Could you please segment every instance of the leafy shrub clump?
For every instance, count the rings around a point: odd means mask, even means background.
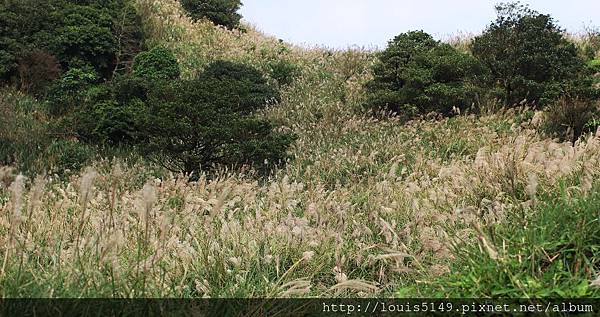
[[[238,27],[242,17],[238,12],[242,4],[240,0],[181,0],[182,7],[186,10],[191,17],[196,20],[207,19],[218,25],[224,26],[229,29],[234,29]]]
[[[19,58],[36,49],[46,50],[50,54],[54,53],[48,50],[52,39],[52,33],[57,27],[59,23],[59,16],[53,13],[57,12],[57,7],[63,7],[56,2],[49,0],[23,0],[21,1],[4,1],[0,3],[0,21],[2,21],[2,27],[0,27],[0,81],[9,81],[16,77]]]
[[[166,87],[160,92],[152,91],[149,113],[149,125],[147,131],[148,140],[143,149],[156,157],[158,162],[173,171],[196,174],[202,170],[211,169],[220,165],[237,168],[247,164],[262,172],[266,172],[275,165],[285,160],[287,148],[293,140],[291,136],[275,132],[272,125],[267,121],[259,119],[227,106],[237,104],[242,96],[233,94],[224,96],[218,103],[209,102],[210,91],[202,89],[217,84],[209,76],[200,79],[177,82]]]
[[[80,100],[84,105],[76,114],[73,121],[77,127],[77,135],[87,143],[115,146],[126,144],[138,148],[143,154],[172,171],[193,174],[220,166],[234,167],[251,166],[261,172],[267,172],[286,158],[286,149],[293,140],[291,136],[275,132],[273,127],[268,121],[254,117],[253,112],[279,99],[278,91],[269,85],[268,81],[260,71],[246,65],[223,61],[211,63],[197,78],[190,80],[179,79],[179,65],[171,52],[162,48],[156,48],[151,51],[142,53],[135,58],[132,74],[116,78],[112,81],[89,89]]]
[[[197,89],[203,90],[202,94],[197,96],[199,102],[212,103],[224,110],[239,113],[248,114],[264,106],[268,103],[278,102],[280,98],[278,90],[271,86],[263,74],[255,68],[243,64],[226,61],[216,61],[211,64],[198,76]]]
[[[205,71],[194,80],[181,80],[153,88],[148,94],[148,124],[144,132],[147,139],[143,149],[150,155],[154,155],[161,164],[174,171],[190,174],[219,166],[238,167],[246,165],[254,167],[258,172],[267,172],[286,158],[286,150],[293,140],[292,136],[275,132],[273,127],[268,121],[252,116],[252,112],[264,106],[270,101],[278,98],[277,91],[269,86],[265,78],[258,70],[245,65],[222,61],[217,61],[207,67]]]
[[[421,31],[413,31],[401,34],[389,43],[385,51],[379,54],[379,58],[373,68],[374,79],[367,84],[367,104],[370,109],[391,111],[399,115],[409,118],[415,115],[434,111],[449,115],[456,108],[463,110],[474,104],[477,100],[478,90],[474,83],[483,71],[476,59],[469,55],[458,51],[449,45],[436,41],[428,34]]]
[[[88,67],[89,68],[74,68],[70,69],[61,76],[59,80],[55,81],[49,89],[48,96],[48,113],[54,116],[61,116],[72,112],[82,106],[83,100],[86,92],[98,82],[99,76],[93,69]]]
[[[42,104],[31,98],[10,89],[2,89],[0,93],[0,165],[7,165],[14,166],[24,173],[34,172],[37,168],[39,159],[44,150],[51,141],[47,119],[45,118]]]
[[[112,32],[112,18],[108,10],[104,9],[96,8],[92,6],[72,5],[67,5],[65,9],[61,11],[62,19],[61,24],[57,29],[55,35],[55,39],[51,45],[65,68],[78,68],[90,65],[100,74],[105,78],[110,76],[116,53],[117,43],[117,38]]]
[[[134,59],[132,71],[133,75],[149,80],[171,80],[179,78],[181,72],[178,61],[171,51],[158,45],[149,51],[143,52],[137,55]]]
[[[562,29],[557,25],[551,16],[538,13],[519,3],[500,4],[496,7],[498,14],[496,21],[491,24],[484,33],[473,40],[472,47],[473,54],[490,70],[489,85],[501,88],[503,102],[508,106],[523,102],[547,104],[556,98],[544,98],[551,85],[576,78],[585,68],[576,46],[565,38]]]
[[[600,59],[595,59],[597,60],[592,60],[588,62],[588,66],[589,66],[595,74],[600,73]]]
[[[3,1],[0,5],[0,19],[3,23],[0,29],[0,81],[21,83],[31,61],[40,61],[42,54],[33,55],[29,52],[41,51],[58,59],[62,69],[66,71],[73,68],[92,68],[104,79],[109,79],[120,70],[128,68],[129,61],[140,48],[143,40],[141,22],[130,0],[86,1],[54,0],[23,0],[19,1]],[[54,69],[47,55],[42,61],[48,71]],[[47,76],[51,79],[57,77]]]

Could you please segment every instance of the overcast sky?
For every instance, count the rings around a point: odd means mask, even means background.
[[[369,47],[382,47],[397,34],[410,30],[423,30],[442,40],[453,34],[462,33],[479,33],[495,18],[494,5],[502,1],[483,0],[242,0],[244,5],[241,12],[245,20],[264,32],[293,43],[311,46],[320,45],[336,48],[344,48],[355,45]],[[559,24],[570,32],[580,32],[587,26],[600,26],[600,0],[530,0],[521,2],[527,3],[534,9],[542,13],[549,13],[558,20]]]

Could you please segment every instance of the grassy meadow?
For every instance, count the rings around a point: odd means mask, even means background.
[[[27,178],[12,166],[0,167],[0,297],[245,297],[600,297],[600,147],[600,131],[587,134],[574,144],[549,138],[540,131],[545,113],[526,107],[504,109],[491,102],[479,111],[446,118],[428,114],[405,124],[392,117],[366,115],[361,109],[364,98],[363,85],[372,77],[373,52],[360,49],[336,50],[290,46],[245,25],[246,32],[225,30],[208,22],[191,22],[176,0],[136,0],[151,41],[173,50],[182,68],[182,77],[193,77],[213,60],[223,59],[245,63],[264,70],[280,59],[301,66],[298,79],[283,89],[281,101],[255,114],[278,124],[280,130],[293,132],[297,137],[290,150],[290,160],[267,179],[255,178],[252,171],[222,170],[215,174],[199,174],[192,180],[136,158],[97,158],[77,173],[63,177],[49,173]],[[0,93],[2,107],[19,106],[17,115],[44,120],[39,101],[7,88]],[[14,127],[17,135],[27,127]],[[37,137],[33,128],[31,143]]]

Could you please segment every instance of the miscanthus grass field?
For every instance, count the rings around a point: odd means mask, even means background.
[[[221,171],[214,175],[196,175],[191,179],[133,159],[99,159],[68,179],[49,174],[28,178],[12,167],[0,167],[0,297],[465,297],[599,297],[600,243],[600,132],[586,134],[577,143],[555,141],[537,131],[546,114],[524,107],[504,111],[492,102],[476,114],[465,113],[451,118],[424,116],[402,125],[392,117],[362,115],[357,111],[364,98],[363,84],[371,78],[372,52],[360,49],[338,50],[295,47],[262,34],[249,25],[244,32],[226,30],[207,22],[191,22],[175,0],[139,0],[137,6],[152,40],[172,50],[182,66],[182,76],[192,77],[208,63],[218,59],[244,62],[263,70],[273,60],[288,60],[301,66],[301,76],[283,91],[281,102],[258,113],[298,136],[290,151],[290,161],[267,179],[256,179],[251,171]],[[0,98],[0,103],[29,107],[37,101],[13,91],[5,91]]]

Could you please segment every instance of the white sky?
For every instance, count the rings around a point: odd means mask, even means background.
[[[461,33],[480,33],[495,17],[494,5],[502,1],[486,0],[450,0],[446,1],[436,0],[243,0],[243,7],[241,13],[247,21],[269,34],[293,43],[311,46],[320,45],[336,48],[344,48],[349,46],[384,47],[389,39],[400,33],[412,30],[424,30],[440,40]],[[557,20],[560,26],[573,33],[582,32],[585,26],[600,27],[600,0],[527,0],[521,2],[542,13],[549,13]]]

